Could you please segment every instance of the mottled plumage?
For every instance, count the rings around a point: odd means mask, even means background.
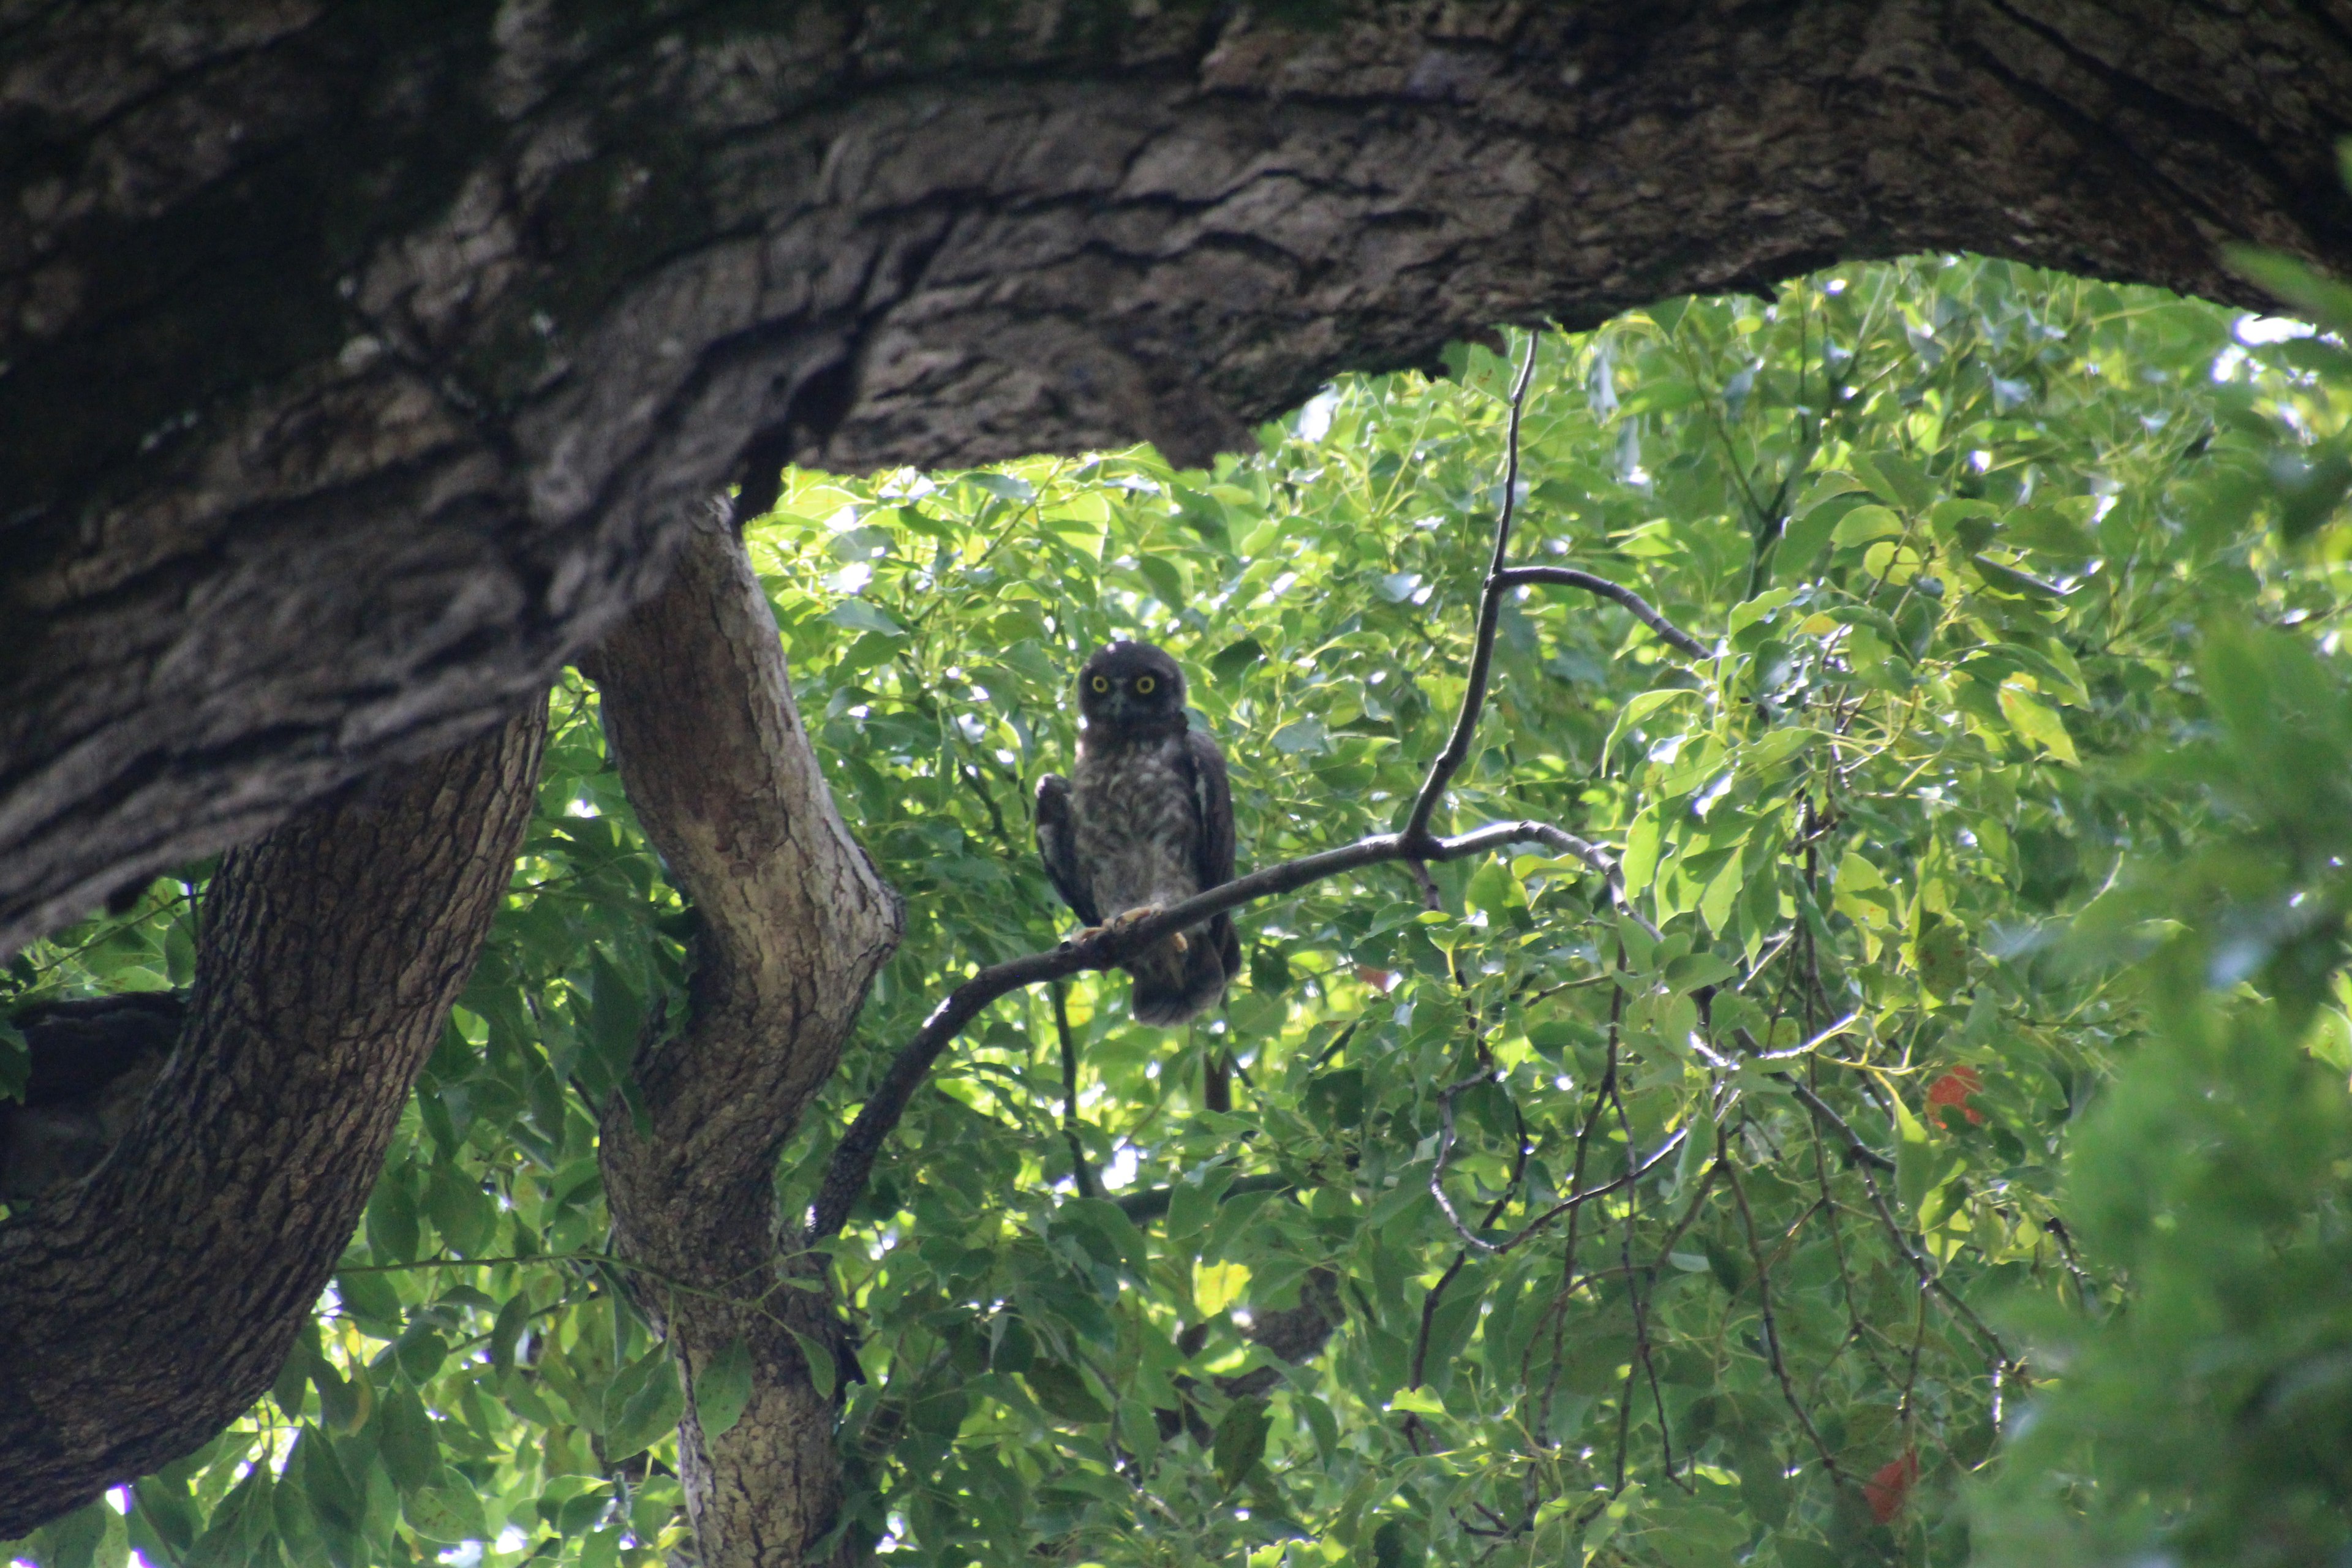
[[[1147,643],[1121,641],[1097,651],[1079,674],[1080,707],[1085,724],[1071,780],[1051,774],[1039,781],[1035,826],[1041,854],[1053,884],[1084,923],[1096,927],[1132,910],[1170,906],[1233,878],[1235,834],[1225,763],[1213,738],[1188,727],[1182,671],[1164,651]],[[1133,976],[1132,1014],[1141,1023],[1172,1026],[1214,1005],[1240,963],[1231,917],[1221,915],[1140,953],[1125,966]]]

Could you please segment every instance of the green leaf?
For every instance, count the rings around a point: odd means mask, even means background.
[[[1079,1370],[1069,1363],[1040,1357],[1022,1374],[1040,1406],[1059,1419],[1081,1425],[1093,1425],[1109,1421],[1109,1411],[1090,1389]]]
[[[1457,383],[1478,395],[1507,403],[1517,371],[1511,362],[1480,342],[1457,342],[1445,343],[1440,356]]]
[[[1190,603],[1190,595],[1185,586],[1182,570],[1179,564],[1157,554],[1146,554],[1138,560],[1138,569],[1164,605],[1181,611]]]
[[[1254,637],[1243,637],[1225,646],[1209,660],[1209,668],[1218,682],[1227,684],[1236,682],[1250,667],[1266,657],[1265,648]]]
[[[1388,1409],[1397,1413],[1411,1413],[1432,1416],[1442,1416],[1446,1414],[1443,1402],[1426,1386],[1397,1391],[1388,1402]]]
[[[272,1494],[273,1477],[266,1465],[257,1465],[215,1506],[203,1535],[186,1549],[179,1568],[256,1568],[275,1559],[276,1513]]]
[[[48,1522],[34,1537],[40,1568],[114,1568],[124,1561],[127,1542],[122,1550],[112,1549],[110,1538],[121,1535],[121,1517],[102,1500]]]
[[[824,618],[832,624],[851,630],[877,634],[889,638],[903,638],[908,635],[905,627],[863,599],[848,598],[834,606]]]
[[[1481,864],[1472,874],[1465,897],[1470,908],[1495,917],[1506,917],[1512,909],[1525,909],[1525,901],[1517,881],[1501,862],[1490,859]]]
[[[1620,869],[1628,891],[1645,891],[1654,879],[1660,852],[1661,832],[1654,806],[1646,806],[1636,818],[1629,833]]]
[[[1957,923],[1931,910],[1922,916],[1919,932],[1913,944],[1913,960],[1923,986],[1934,996],[1951,996],[1967,984],[1970,949],[1967,934]]]
[[[795,1330],[791,1331],[805,1363],[812,1384],[822,1400],[831,1400],[837,1384],[837,1372],[832,1352],[829,1348],[813,1338]]]
[[[406,1161],[388,1163],[366,1209],[366,1226],[371,1253],[379,1263],[412,1261],[418,1254],[420,1233],[415,1198],[409,1187]]]
[[[646,1007],[634,984],[600,949],[592,956],[592,1000],[588,1031],[591,1051],[583,1066],[590,1068],[592,1085],[604,1089],[617,1086],[634,1060],[646,1016]]]
[[[404,1498],[402,1508],[403,1516],[420,1537],[429,1542],[451,1546],[488,1538],[489,1532],[480,1498],[460,1475],[444,1468],[433,1484]]]
[[[1896,1186],[1898,1199],[1906,1210],[1916,1215],[1930,1190],[1935,1165],[1934,1152],[1927,1131],[1896,1093],[1887,1097],[1893,1110],[1897,1131]]]
[[[752,1391],[753,1362],[747,1344],[740,1335],[730,1340],[694,1377],[694,1409],[704,1440],[714,1442],[736,1427],[749,1404]],[[831,1398],[830,1355],[825,1357],[827,1376],[818,1389],[822,1398]],[[810,1357],[814,1382],[814,1359]]]
[[[446,1242],[457,1252],[470,1256],[483,1252],[496,1231],[497,1209],[478,1183],[451,1163],[434,1165],[428,1175],[425,1208]]]
[[[1213,1461],[1219,1480],[1228,1494],[1237,1489],[1265,1456],[1271,1425],[1266,1400],[1246,1397],[1234,1400],[1216,1426],[1213,1447]]]
[[[1678,688],[1645,691],[1627,700],[1601,749],[1604,766],[1620,735],[1672,702],[1699,695],[1695,689]]]
[[[615,1375],[604,1396],[605,1453],[614,1462],[644,1451],[677,1426],[684,1407],[684,1394],[667,1346],[656,1344],[636,1362]]]
[[[377,1449],[393,1480],[405,1493],[431,1484],[438,1477],[442,1463],[440,1447],[432,1422],[416,1393],[404,1385],[395,1384],[386,1395],[376,1421]]]
[[[2006,680],[1999,690],[1998,700],[2000,710],[2018,735],[2070,766],[2080,765],[2073,741],[2058,713],[2046,706],[2017,682]]]
[[[1836,524],[1831,537],[1832,542],[1841,545],[1855,545],[1884,538],[1899,538],[1906,532],[1906,526],[1902,519],[1888,508],[1877,505],[1862,505],[1846,511]]]

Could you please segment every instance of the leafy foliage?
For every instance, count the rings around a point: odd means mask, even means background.
[[[2242,333],[2216,308],[1963,258],[1839,269],[1757,299],[1678,300],[1536,346],[1516,559],[1580,567],[1632,587],[1718,652],[1691,662],[1617,606],[1564,587],[1528,588],[1506,605],[1488,715],[1437,826],[1538,817],[1620,852],[1628,908],[1582,863],[1538,856],[1339,878],[1243,912],[1247,973],[1221,1016],[1176,1034],[1133,1026],[1118,975],[999,1003],[919,1096],[833,1257],[863,1342],[841,1377],[853,1530],[909,1563],[1921,1563],[2146,1549],[2210,1561],[2318,1561],[2346,1538],[2342,1173],[2352,1150],[2341,962],[2352,723],[2336,644],[2346,385],[2332,342]],[[1066,929],[1028,843],[1027,787],[1071,752],[1070,675],[1103,639],[1149,636],[1186,663],[1196,712],[1232,758],[1244,869],[1396,827],[1458,704],[1501,468],[1503,361],[1466,347],[1449,379],[1349,379],[1211,472],[1175,472],[1147,449],[955,475],[795,475],[749,535],[844,815],[908,904],[907,942],[873,990],[848,1066],[780,1164],[782,1201],[800,1213],[866,1084],[950,984]],[[590,689],[561,689],[537,820],[485,960],[425,1078],[334,1289],[270,1398],[207,1449],[16,1548],[51,1568],[144,1553],[151,1563],[654,1562],[686,1538],[672,1461],[677,1375],[614,1288],[589,1109],[618,1089],[648,1006],[683,1006],[686,920],[604,761]],[[191,879],[18,961],[22,997],[185,982]],[[2016,1411],[2022,1449],[1963,1504]],[[739,1390],[706,1373],[705,1422]]]

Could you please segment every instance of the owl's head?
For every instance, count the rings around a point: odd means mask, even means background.
[[[1082,668],[1078,681],[1080,710],[1088,728],[1109,732],[1183,729],[1186,725],[1185,685],[1181,668],[1165,651],[1149,643],[1124,640],[1111,643],[1096,653]]]

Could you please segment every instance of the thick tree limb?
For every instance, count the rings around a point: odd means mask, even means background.
[[[196,977],[175,1051],[119,1143],[91,1175],[28,1204],[0,1224],[0,1539],[9,1539],[200,1446],[268,1389],[351,1237],[416,1074],[436,1043],[507,885],[531,809],[546,710],[542,701],[491,734],[310,810],[221,863],[204,906]]]
[[[604,728],[637,817],[698,917],[689,1009],[677,1034],[647,1041],[632,1070],[646,1122],[618,1096],[604,1109],[599,1149],[617,1252],[646,1272],[631,1276],[638,1299],[667,1337],[690,1388],[680,1436],[681,1472],[706,1568],[793,1564],[833,1525],[841,1489],[831,1401],[817,1394],[793,1331],[848,1359],[820,1268],[799,1254],[797,1226],[781,1221],[773,1192],[775,1155],[834,1069],[872,976],[898,945],[901,908],[837,816],[793,703],[775,621],[740,539],[716,517],[693,528],[670,584],[582,664],[599,688]],[[695,1375],[737,1338],[751,1352],[752,1401],[721,1444],[705,1439],[690,1396]]]
[[[1677,7],[1336,5],[1328,26],[1289,31],[1249,7],[959,6],[362,6],[210,2],[16,7],[0,36],[0,954],[93,906],[113,888],[242,839],[358,772],[488,726],[653,588],[696,508],[738,478],[756,502],[787,458],[857,469],[1157,442],[1181,463],[1228,446],[1341,369],[1427,363],[1438,344],[1504,320],[1581,325],[1674,293],[1751,287],[1836,260],[1958,247],[2252,303],[2212,253],[2228,237],[2352,266],[2352,216],[2331,151],[2352,120],[2352,32],[2320,5],[2219,9],[2150,0],[1696,0]]]

